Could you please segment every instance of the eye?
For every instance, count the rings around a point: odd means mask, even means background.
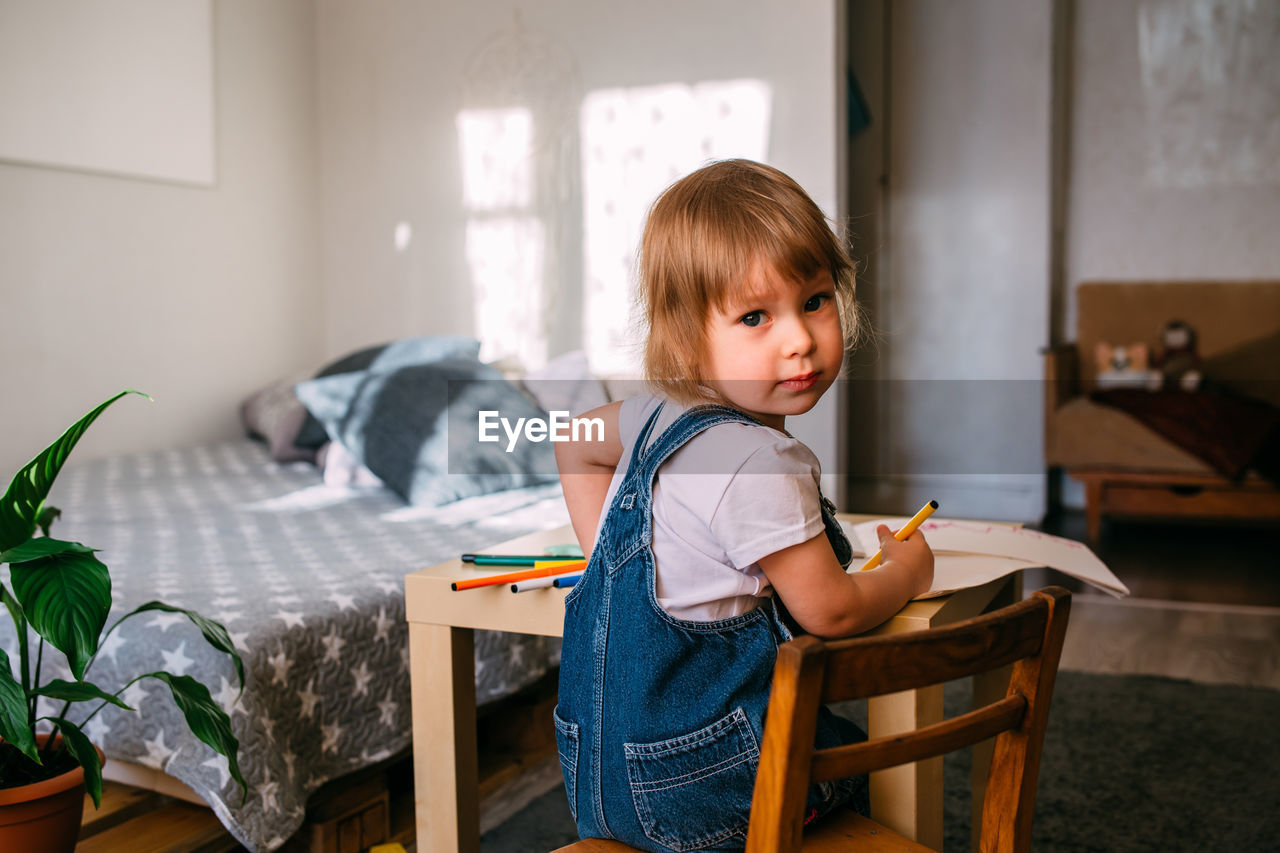
[[[739,322],[749,327],[757,327],[763,322],[764,316],[763,312],[759,311],[752,311],[742,316]]]
[[[804,310],[808,312],[813,312],[820,309],[829,302],[831,298],[830,294],[816,294],[805,301]]]

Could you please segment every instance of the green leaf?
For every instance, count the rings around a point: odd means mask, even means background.
[[[97,751],[86,735],[74,724],[60,717],[50,716],[43,718],[54,722],[61,731],[65,743],[70,753],[84,769],[84,778],[86,790],[92,798],[97,809],[100,805],[102,786],[102,768]]]
[[[76,679],[82,680],[86,666],[94,654],[111,605],[110,579],[107,567],[90,553],[67,551],[54,555],[11,565],[11,577],[15,595],[33,629],[65,655]]]
[[[0,598],[13,620],[21,648],[26,648],[26,619],[20,604],[12,595],[6,586],[0,583]]]
[[[44,536],[48,538],[51,526],[54,521],[61,516],[61,510],[55,507],[46,505],[38,514],[36,520],[37,525],[41,530]]]
[[[31,537],[42,508],[43,502],[71,451],[92,422],[109,406],[127,394],[136,394],[150,399],[147,394],[129,389],[114,396],[95,408],[66,430],[63,435],[17,472],[0,502],[0,551],[6,551]]]
[[[7,653],[0,648],[0,738],[14,745],[33,761],[40,764],[33,732],[28,725],[26,701],[26,695],[21,685],[13,678]]]
[[[40,537],[28,540],[10,549],[0,553],[0,563],[6,563],[17,564],[41,558],[70,552],[79,553],[95,553],[98,549],[90,548],[79,543],[59,540],[46,537]]]
[[[143,677],[155,677],[169,686],[178,707],[182,712],[192,733],[219,753],[227,758],[230,775],[240,784],[243,798],[247,798],[247,784],[242,775],[238,762],[238,740],[232,731],[230,718],[212,698],[208,689],[194,678],[162,672],[152,672]]]
[[[16,625],[21,625],[25,623],[25,617],[18,601],[12,596],[4,585],[0,583],[0,598],[9,612]]]
[[[231,656],[238,676],[241,689],[244,685],[244,666],[240,655],[224,626],[218,622],[207,618],[194,611],[174,606],[158,601],[150,601],[140,606],[120,620],[126,619],[130,616],[144,612],[156,610],[185,614],[200,630],[205,639],[215,648]]]
[[[28,624],[20,604],[11,594],[5,585],[0,584],[0,596],[13,621],[15,631],[18,640],[19,668],[17,672],[13,674],[20,683],[24,690],[30,679],[29,672],[29,640],[27,628]],[[10,669],[6,662],[6,670]]]
[[[46,684],[31,691],[32,694],[72,702],[99,700],[105,701],[127,710],[135,710],[116,696],[106,692],[92,683],[83,681],[71,682],[59,679],[53,679]]]

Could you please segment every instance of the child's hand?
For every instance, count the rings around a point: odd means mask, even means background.
[[[904,542],[896,540],[888,526],[881,524],[876,529],[882,553],[882,567],[892,566],[907,575],[912,589],[911,597],[918,596],[929,590],[933,583],[934,569],[934,555],[923,534],[918,530],[910,535]]]
[[[788,547],[759,559],[759,565],[791,616],[802,629],[818,636],[832,638],[862,633],[889,619],[914,597],[927,591],[933,584],[934,555],[919,530],[902,543],[894,539],[887,528],[881,524],[877,529],[882,548],[882,562],[875,570],[849,572],[839,563],[825,534],[820,532],[809,541]]]

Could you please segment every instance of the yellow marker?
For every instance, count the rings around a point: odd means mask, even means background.
[[[899,541],[903,541],[916,531],[920,524],[930,517],[938,507],[937,500],[931,500],[924,506],[899,530],[893,536]],[[882,551],[878,550],[861,566],[860,571],[866,571],[874,568],[879,565],[882,559]]]

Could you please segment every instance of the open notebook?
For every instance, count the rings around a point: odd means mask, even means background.
[[[928,519],[917,528],[925,535],[935,555],[935,571],[933,587],[919,598],[935,597],[961,589],[980,585],[1025,568],[1049,567],[1074,577],[1118,597],[1129,595],[1129,589],[1082,543],[1033,530],[996,523]],[[880,548],[874,527],[882,522],[895,531],[909,520],[904,517],[879,519],[854,525],[843,524],[855,552],[854,571],[861,564],[857,555],[860,548],[862,558],[874,553]]]

